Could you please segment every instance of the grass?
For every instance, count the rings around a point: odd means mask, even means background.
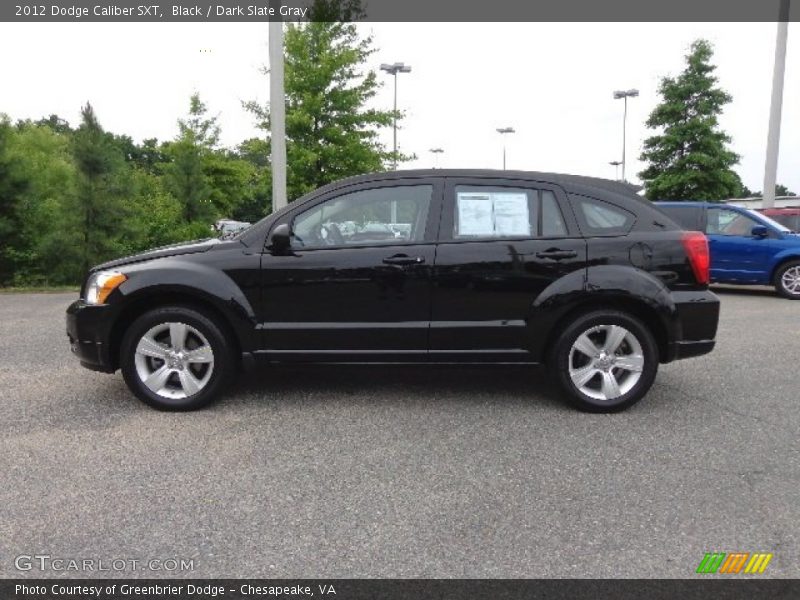
[[[80,290],[80,286],[74,286],[65,285],[61,286],[29,286],[7,287],[0,287],[0,294],[27,293],[58,293],[71,292],[78,293]]]

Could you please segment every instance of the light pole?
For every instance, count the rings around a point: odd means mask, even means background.
[[[506,151],[505,134],[511,134],[516,133],[514,127],[504,127],[502,128],[498,128],[495,130],[503,136],[503,170],[507,169],[506,168]]]
[[[282,208],[287,205],[286,177],[287,162],[286,151],[285,126],[284,62],[283,49],[283,22],[274,20],[269,22],[269,37],[268,44],[270,71],[270,128],[272,183],[272,208],[273,212]]]
[[[411,72],[411,67],[400,62],[397,62],[393,64],[381,64],[380,69],[386,72],[394,77],[394,92],[393,115],[393,169],[397,170],[397,73],[407,73]]]
[[[789,0],[781,0],[779,19],[777,30],[769,124],[765,165],[765,171],[762,204],[762,208],[770,208],[774,206],[777,177],[777,169],[780,135],[786,52],[788,32],[789,10]]]
[[[438,164],[438,156],[444,152],[445,151],[441,148],[437,147],[438,148],[432,148],[429,150],[434,156],[434,164],[433,169],[437,168]]]
[[[626,91],[615,91],[613,95],[614,99],[624,99],[623,133],[622,164],[622,182],[626,181],[626,131],[627,109],[627,99],[630,97],[639,97],[639,91],[635,89],[631,89]]]
[[[622,161],[621,161],[615,160],[617,161],[610,161],[609,164],[615,167],[615,180],[619,180],[619,166],[623,164]]]

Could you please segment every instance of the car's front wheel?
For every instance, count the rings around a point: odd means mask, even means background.
[[[591,312],[580,316],[567,326],[556,341],[551,354],[551,367],[556,380],[570,402],[579,409],[590,412],[616,412],[629,407],[641,399],[651,387],[658,369],[658,350],[652,334],[639,319],[622,312],[608,310]]]
[[[157,409],[177,411],[199,409],[214,400],[229,379],[233,364],[229,345],[219,325],[210,317],[192,308],[176,306],[154,309],[144,314],[134,321],[123,337],[120,357],[121,369],[127,385],[140,400]]]
[[[800,261],[790,261],[780,266],[775,274],[774,283],[777,292],[784,297],[789,299],[800,300]]]

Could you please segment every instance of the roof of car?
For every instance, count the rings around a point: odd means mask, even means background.
[[[332,189],[364,182],[408,178],[441,177],[480,178],[502,178],[512,180],[533,181],[558,185],[569,192],[578,193],[586,193],[590,191],[597,191],[604,192],[642,199],[637,193],[642,187],[633,184],[599,178],[566,174],[513,170],[471,169],[416,169],[379,172],[355,176],[334,182],[320,189]]]
[[[726,207],[743,209],[745,208],[734,204],[730,204],[722,202],[700,201],[677,201],[671,200],[667,201],[657,200],[653,203],[660,206],[673,206],[696,207],[718,207],[722,206]]]

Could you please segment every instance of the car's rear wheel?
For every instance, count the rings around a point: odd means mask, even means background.
[[[800,261],[790,261],[780,266],[776,272],[773,283],[778,293],[784,297],[795,300],[800,300]]]
[[[658,369],[658,350],[652,333],[639,319],[622,312],[609,310],[592,312],[580,316],[567,326],[555,342],[552,350],[550,367],[557,382],[568,400],[579,409],[590,412],[616,412],[629,407],[639,401],[651,387]]]
[[[175,306],[155,309],[146,313],[135,320],[123,337],[120,359],[123,376],[128,386],[139,399],[156,409],[178,411],[198,409],[213,401],[229,379],[233,365],[230,349],[221,328],[211,317],[191,308]]]

